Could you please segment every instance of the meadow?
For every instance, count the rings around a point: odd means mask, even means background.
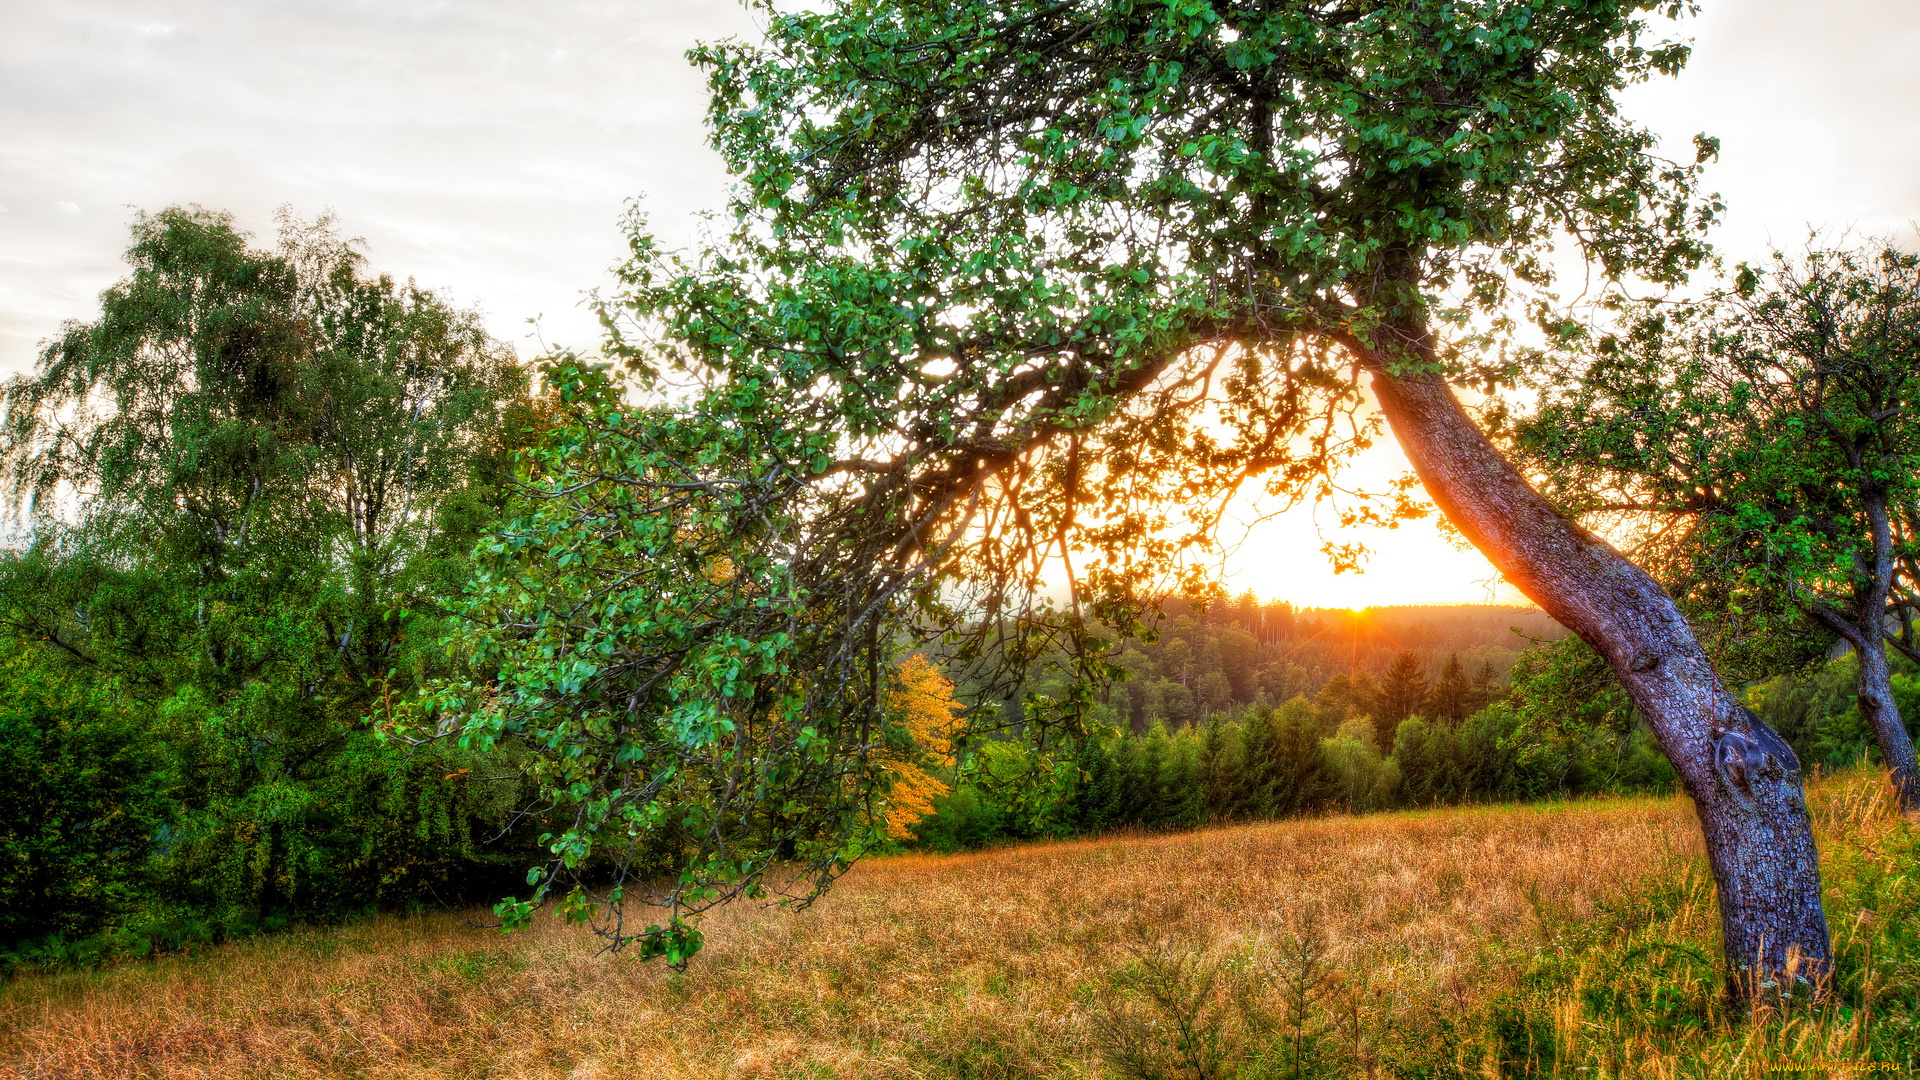
[[[1722,995],[1716,916],[1691,807],[1681,798],[1639,798],[1329,818],[1006,848],[964,855],[879,857],[857,866],[819,905],[799,913],[736,905],[707,922],[708,947],[684,973],[603,955],[591,934],[544,917],[514,936],[477,927],[485,912],[380,917],[340,927],[305,929],[107,969],[17,974],[0,992],[0,1075],[9,1078],[423,1078],[1074,1077],[1725,1077],[1873,1075],[1861,1069],[1912,1070],[1920,1051],[1920,903],[1913,822],[1890,810],[1879,777],[1857,773],[1824,778],[1810,787],[1837,953],[1835,993],[1824,1002],[1731,1015]]]

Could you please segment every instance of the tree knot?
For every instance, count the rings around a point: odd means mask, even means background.
[[[1724,726],[1716,721],[1712,727],[1715,770],[1730,788],[1750,794],[1756,781],[1799,780],[1800,764],[1792,748],[1755,714],[1743,706],[1736,705],[1729,719],[1746,729]]]

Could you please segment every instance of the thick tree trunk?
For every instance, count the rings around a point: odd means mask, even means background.
[[[1856,585],[1849,609],[1841,612],[1821,603],[1807,607],[1810,615],[1853,647],[1859,660],[1855,699],[1889,770],[1896,797],[1903,810],[1920,806],[1920,769],[1916,768],[1915,748],[1892,694],[1886,647],[1885,619],[1895,571],[1892,530],[1884,494],[1870,488],[1860,491],[1872,549],[1871,561]],[[1851,462],[1858,471],[1861,461]]]
[[[1903,809],[1920,806],[1920,768],[1916,767],[1915,749],[1892,695],[1889,667],[1883,635],[1864,626],[1858,649],[1859,669],[1856,691],[1858,704],[1881,750],[1883,761],[1891,771],[1893,787]]]
[[[1380,406],[1428,492],[1454,525],[1519,589],[1604,656],[1649,724],[1696,806],[1719,895],[1725,953],[1735,991],[1750,994],[1769,983],[1786,988],[1794,976],[1820,986],[1831,967],[1830,941],[1821,903],[1819,870],[1796,757],[1784,741],[1728,693],[1674,601],[1644,571],[1599,539],[1554,511],[1485,437],[1438,374],[1393,376],[1378,357],[1365,359]]]
[[[1892,695],[1885,643],[1885,611],[1891,591],[1894,572],[1893,535],[1884,493],[1877,484],[1864,487],[1861,493],[1869,529],[1872,551],[1871,577],[1865,588],[1856,592],[1852,623],[1856,632],[1853,642],[1860,657],[1856,699],[1864,717],[1873,731],[1902,809],[1920,804],[1920,772],[1916,771],[1915,749]]]

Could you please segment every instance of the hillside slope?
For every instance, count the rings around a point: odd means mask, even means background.
[[[308,930],[116,970],[16,977],[0,996],[0,1077],[71,1077],[903,1077],[1171,1076],[1255,1077],[1376,1075],[1741,1076],[1788,1061],[1876,1058],[1913,1066],[1916,986],[1912,825],[1887,811],[1874,778],[1855,776],[1826,782],[1815,793],[1841,967],[1842,1001],[1810,1016],[1733,1028],[1720,1005],[1711,891],[1697,865],[1695,822],[1683,800],[1650,799],[1340,818],[866,862],[806,913],[737,907],[708,922],[709,948],[685,975],[597,954],[597,940],[543,918],[533,932],[503,937],[450,914]]]

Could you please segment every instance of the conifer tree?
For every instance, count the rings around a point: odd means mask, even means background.
[[[1277,753],[1277,740],[1271,712],[1254,711],[1249,713],[1244,721],[1242,734],[1244,767],[1239,788],[1233,797],[1237,815],[1248,820],[1265,820],[1276,816],[1278,809],[1276,804],[1277,784],[1281,769]]]
[[[1484,661],[1472,680],[1468,699],[1470,704],[1469,713],[1476,712],[1497,700],[1502,696],[1499,677],[1491,661]]]
[[[1160,825],[1169,828],[1190,828],[1199,826],[1206,821],[1207,804],[1201,757],[1201,736],[1190,727],[1167,739],[1167,746],[1162,757],[1162,768],[1156,784]]]
[[[1234,622],[1243,629],[1249,632],[1256,632],[1259,626],[1260,606],[1256,594],[1251,590],[1246,590],[1236,599],[1233,610]]]
[[[1063,815],[1072,831],[1083,834],[1098,834],[1121,824],[1125,811],[1125,776],[1112,749],[1097,737],[1090,736],[1081,740],[1073,761],[1077,783]]]
[[[1313,704],[1322,726],[1330,730],[1349,719],[1365,715],[1371,715],[1376,703],[1377,689],[1373,679],[1365,672],[1334,674],[1313,697]]]
[[[1391,757],[1400,774],[1402,799],[1406,805],[1426,807],[1446,804],[1458,800],[1461,777],[1458,773],[1454,731],[1446,725],[1412,717],[1399,724]]]
[[[1375,694],[1373,716],[1383,749],[1390,752],[1398,725],[1413,715],[1425,705],[1429,696],[1429,686],[1423,666],[1411,652],[1402,651],[1381,675],[1379,688]]]
[[[1457,653],[1450,653],[1438,681],[1434,684],[1424,710],[1430,718],[1456,728],[1472,710],[1473,685],[1469,682]]]
[[[1247,766],[1242,724],[1225,721],[1216,713],[1206,725],[1202,738],[1201,757],[1207,819],[1215,822],[1232,820],[1243,816],[1239,804],[1240,793],[1246,782]]]
[[[1464,798],[1482,802],[1498,801],[1512,797],[1513,759],[1519,748],[1516,736],[1523,722],[1509,702],[1495,702],[1473,712],[1460,727],[1458,749]]]
[[[1264,725],[1270,732],[1269,801],[1269,811],[1274,816],[1300,816],[1321,810],[1332,792],[1332,783],[1321,741],[1321,732],[1311,709],[1304,699],[1297,698],[1272,711]]]
[[[1285,602],[1265,606],[1261,612],[1262,641],[1277,641],[1293,637],[1295,632],[1295,612],[1292,604]]]
[[[1161,811],[1158,782],[1163,767],[1167,743],[1165,723],[1155,720],[1143,735],[1122,741],[1126,751],[1120,759],[1124,768],[1124,824],[1153,828],[1159,824]]]

